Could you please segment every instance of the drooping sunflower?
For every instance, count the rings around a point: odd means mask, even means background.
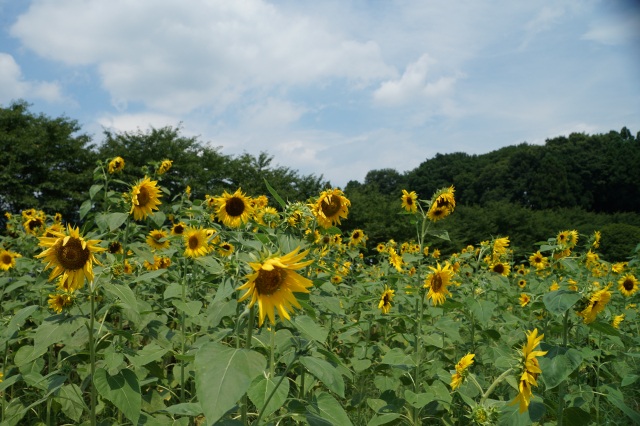
[[[597,291],[592,294],[589,300],[588,304],[582,311],[577,313],[577,315],[582,317],[585,324],[592,323],[596,318],[597,314],[603,311],[609,301],[611,297],[611,293],[609,291],[609,285],[605,288]]]
[[[537,378],[542,372],[537,357],[546,355],[547,351],[535,350],[539,345],[544,335],[537,336],[537,328],[532,331],[527,331],[527,342],[522,349],[523,357],[522,372],[519,383],[519,392],[515,399],[509,404],[512,405],[519,403],[519,412],[524,413],[528,408],[530,401],[533,396],[531,386],[537,386]]]
[[[446,296],[452,294],[448,291],[447,287],[450,283],[454,275],[454,271],[449,263],[445,263],[444,267],[438,262],[435,268],[431,266],[429,267],[432,271],[427,277],[424,282],[424,288],[428,288],[429,290],[426,298],[432,300],[434,306],[436,306],[444,303],[446,299]]]
[[[501,237],[503,238],[498,238],[494,240],[493,245],[493,252],[494,256],[500,256],[506,254],[507,248],[509,246],[510,240],[509,242],[509,237]]]
[[[263,324],[265,317],[268,316],[271,324],[275,324],[275,318],[274,309],[277,309],[279,316],[285,319],[290,319],[289,311],[294,307],[299,308],[301,307],[293,293],[309,293],[308,288],[314,284],[310,280],[300,275],[296,271],[312,264],[313,260],[302,261],[309,252],[308,250],[299,253],[299,247],[285,255],[278,257],[270,257],[262,262],[250,262],[249,265],[254,272],[247,275],[248,281],[236,290],[246,290],[239,300],[240,301],[250,298],[249,307],[253,306],[257,301],[259,309],[259,326]]]
[[[124,169],[125,165],[125,163],[124,159],[118,156],[114,158],[109,162],[108,167],[108,174],[112,174],[120,172]]]
[[[617,329],[620,325],[623,320],[624,320],[625,314],[621,314],[615,316],[612,321],[612,326]]]
[[[170,246],[170,242],[167,238],[167,232],[160,229],[150,231],[146,239],[147,244],[154,250],[160,250],[168,248]]]
[[[317,218],[318,224],[324,228],[328,228],[337,224],[341,224],[340,219],[346,219],[348,215],[348,209],[351,203],[344,195],[340,189],[335,188],[323,191],[315,203],[310,206],[313,214]]]
[[[455,367],[455,372],[452,376],[450,385],[453,390],[457,389],[463,382],[467,374],[467,369],[473,364],[475,355],[476,354],[468,353],[459,360]]]
[[[395,291],[391,289],[385,285],[385,287],[378,304],[378,308],[382,311],[383,314],[388,314],[392,306],[391,302],[392,302],[394,295]]]
[[[73,302],[71,295],[66,293],[61,293],[57,294],[49,294],[49,298],[48,302],[49,308],[57,313],[61,313],[65,307],[70,306]]]
[[[237,189],[234,194],[230,194],[226,191],[224,191],[223,195],[215,198],[215,211],[217,219],[227,226],[233,228],[237,228],[248,221],[252,217],[253,209],[251,199],[242,192],[241,189]]]
[[[161,163],[157,170],[157,175],[162,175],[168,171],[169,171],[172,166],[173,161],[171,160],[166,159],[161,162]]]
[[[17,253],[13,252],[4,249],[0,249],[0,270],[7,271],[12,268],[16,266],[15,259],[17,257],[21,256]]]
[[[388,250],[389,258],[389,262],[398,272],[402,272],[404,263],[404,261],[401,255],[397,253],[395,249],[389,246]]]
[[[45,269],[53,268],[48,280],[50,281],[61,275],[68,281],[68,287],[74,291],[83,287],[85,278],[90,282],[94,280],[93,267],[93,263],[100,264],[94,255],[107,249],[98,246],[101,240],[86,240],[81,236],[78,228],[74,228],[70,225],[67,225],[67,231],[58,233],[55,237],[40,237],[39,246],[48,248],[35,257],[42,258],[46,264]]]
[[[637,278],[632,274],[628,274],[618,279],[618,288],[622,294],[628,297],[632,296],[639,288],[639,282]]]
[[[193,258],[203,256],[209,253],[212,248],[209,243],[209,239],[208,230],[201,228],[189,228],[183,232],[183,236],[185,244],[185,250],[184,255]]]
[[[402,207],[408,212],[412,213],[416,213],[418,208],[417,201],[418,197],[415,191],[408,192],[403,189],[402,191],[402,195],[401,199],[402,203]]]
[[[549,266],[549,262],[547,257],[544,257],[539,251],[536,252],[529,257],[529,260],[530,264],[536,268],[536,270],[541,270]]]
[[[158,181],[152,181],[149,177],[145,177],[132,187],[130,195],[132,205],[130,214],[133,214],[135,220],[142,220],[144,219],[155,210],[159,210],[158,205],[162,204],[159,200],[162,196],[160,188],[157,185]]]
[[[596,230],[595,232],[594,230],[592,245],[593,248],[599,248],[600,246],[601,236],[601,232]]]
[[[427,213],[427,217],[434,222],[444,218],[452,213],[456,205],[454,194],[454,187],[452,186],[447,188],[443,188],[437,191],[432,198],[429,209]]]

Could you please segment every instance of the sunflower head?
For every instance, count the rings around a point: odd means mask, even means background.
[[[392,302],[394,295],[395,291],[391,289],[385,285],[385,287],[378,304],[378,308],[382,311],[383,314],[388,314],[392,306],[391,302]]]
[[[123,158],[118,156],[114,158],[109,162],[108,166],[108,170],[109,174],[119,173],[123,170],[125,166],[125,162]]]
[[[167,232],[163,230],[151,230],[146,239],[147,244],[154,250],[160,250],[168,248],[170,246],[170,242],[167,238]]]
[[[431,299],[434,306],[436,306],[444,303],[446,299],[446,295],[451,295],[447,288],[451,281],[454,275],[453,267],[448,262],[443,266],[438,262],[436,267],[429,267],[432,271],[427,277],[424,282],[424,287],[430,289],[427,295],[427,299]]]
[[[639,286],[639,282],[637,278],[632,274],[627,274],[618,280],[618,288],[623,295],[629,297],[633,295],[634,293],[638,291]]]
[[[416,213],[418,208],[417,201],[418,198],[416,192],[414,191],[409,192],[403,189],[402,192],[401,205],[407,212],[412,213]]]
[[[0,270],[7,271],[12,268],[16,266],[15,259],[16,257],[20,257],[19,253],[15,253],[4,249],[0,249]]]
[[[210,236],[207,229],[199,228],[188,228],[183,234],[185,249],[184,254],[185,256],[194,258],[203,256],[209,253],[212,249],[211,245],[209,244]]]
[[[225,190],[222,196],[215,198],[215,210],[216,218],[228,227],[237,228],[249,221],[253,214],[254,209],[250,197],[246,196],[239,188],[232,195]]]
[[[456,204],[454,196],[454,187],[452,186],[447,188],[443,188],[439,190],[433,195],[427,215],[429,219],[435,222],[448,216],[454,211]]]
[[[218,248],[218,252],[221,256],[226,257],[231,256],[235,250],[235,248],[231,243],[227,242],[224,242],[220,244]]]
[[[68,281],[69,288],[75,291],[83,287],[85,278],[90,282],[94,280],[93,268],[93,264],[98,262],[95,257],[95,253],[101,252],[107,249],[96,246],[100,240],[90,240],[86,241],[80,234],[78,228],[74,228],[68,225],[66,232],[57,233],[55,237],[40,237],[40,241],[39,245],[47,249],[35,257],[42,258],[46,264],[45,269],[53,268],[49,278],[51,280],[61,275]]]
[[[161,191],[157,184],[157,181],[153,181],[148,177],[146,177],[131,188],[130,197],[132,206],[129,214],[133,214],[135,220],[142,220],[144,219],[155,210],[159,210],[158,206],[162,203],[158,199],[162,197]]]
[[[162,161],[157,170],[157,175],[162,175],[168,171],[172,166],[173,161],[171,160],[166,159]]]
[[[348,211],[351,203],[344,195],[340,189],[335,188],[323,191],[315,203],[311,205],[312,212],[321,227],[326,228],[340,224],[340,219],[346,219],[348,215]]]
[[[60,293],[56,294],[49,294],[49,298],[48,302],[49,308],[57,313],[61,313],[65,308],[73,304],[73,299],[71,295],[67,293]]]
[[[278,311],[280,318],[290,319],[289,311],[294,307],[299,308],[301,307],[293,293],[308,293],[313,284],[310,280],[295,272],[311,264],[314,260],[302,261],[309,251],[299,252],[300,248],[297,248],[284,256],[270,257],[261,262],[248,263],[253,272],[247,276],[248,281],[236,290],[246,290],[239,300],[240,302],[250,297],[249,308],[257,302],[259,307],[259,326],[263,324],[265,317],[269,317],[271,324],[275,324],[274,309]]]

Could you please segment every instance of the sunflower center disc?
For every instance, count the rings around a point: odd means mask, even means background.
[[[245,204],[243,200],[238,197],[232,197],[226,202],[225,206],[225,210],[228,215],[234,217],[241,216],[245,209]]]
[[[9,265],[11,264],[13,259],[12,256],[8,255],[9,254],[4,254],[0,260],[2,264]]]
[[[76,238],[70,238],[65,246],[60,245],[56,251],[58,263],[66,270],[75,270],[83,268],[89,259],[90,257],[90,250],[87,248],[82,249],[82,244],[80,240]]]
[[[178,235],[182,234],[184,231],[184,227],[181,225],[176,225],[173,229],[174,233]]]
[[[493,270],[494,272],[502,274],[504,271],[504,266],[502,264],[498,264],[494,266]]]
[[[624,286],[625,290],[630,291],[634,288],[634,284],[632,280],[628,279],[626,279],[623,283],[623,288]]]
[[[188,245],[191,250],[194,250],[198,248],[200,244],[199,240],[197,235],[194,235],[190,236],[188,241]]]
[[[337,196],[332,196],[329,202],[325,200],[322,204],[321,208],[326,217],[331,217],[338,213],[341,208],[341,199]]]
[[[139,192],[137,195],[137,202],[138,206],[143,207],[147,205],[149,203],[150,199],[148,191],[143,185],[139,190]]]
[[[255,281],[255,285],[257,290],[259,294],[264,295],[270,295],[276,292],[281,286],[284,276],[284,272],[281,268],[275,267],[270,271],[263,270],[261,269],[258,276]]]
[[[433,278],[431,285],[433,292],[437,292],[441,290],[442,284],[443,284],[442,279],[439,275],[435,275]]]

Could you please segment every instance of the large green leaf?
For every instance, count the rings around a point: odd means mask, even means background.
[[[328,362],[322,359],[308,356],[300,357],[300,361],[310,373],[320,380],[329,390],[344,398],[344,391],[345,387],[343,378],[336,368]]]
[[[324,343],[328,335],[328,331],[326,330],[315,322],[310,317],[306,316],[296,316],[292,322],[301,333],[307,337],[311,339],[319,342]]]
[[[543,301],[548,311],[557,315],[562,315],[576,303],[576,302],[582,298],[581,294],[576,292],[562,289],[557,291],[549,292],[543,297]]]
[[[253,380],[265,370],[267,360],[260,354],[254,351],[243,349],[235,349],[216,343],[211,342],[202,346],[195,355],[195,378],[197,395],[209,425],[213,424],[235,405],[249,388]]]
[[[492,317],[496,304],[490,301],[482,299],[478,299],[471,302],[470,308],[476,320],[483,325],[487,325]]]
[[[86,405],[82,397],[82,392],[79,386],[75,384],[69,384],[61,387],[57,397],[53,399],[59,403],[62,411],[66,416],[78,423],[83,412],[86,408]]]
[[[575,349],[571,348],[564,354],[559,354],[550,359],[544,357],[538,358],[542,372],[542,376],[547,389],[553,389],[569,377],[569,375],[579,367],[583,360],[582,353]]]
[[[306,417],[308,422],[312,425],[325,425],[327,424],[335,426],[348,426],[352,424],[347,414],[340,403],[328,393],[324,392],[318,394],[310,407],[308,407]]]
[[[285,378],[276,389],[276,385],[280,378],[281,377],[266,377],[262,375],[256,378],[248,390],[247,394],[258,410],[263,410],[262,415],[264,418],[274,412],[282,406],[286,400],[289,392],[289,381]],[[275,388],[275,392],[268,403],[265,407],[265,402]]]
[[[397,366],[415,366],[415,360],[411,356],[407,354],[400,348],[393,348],[386,353],[382,358],[381,363],[386,364]]]
[[[133,424],[137,424],[140,415],[142,399],[138,380],[134,372],[128,369],[122,369],[118,374],[111,376],[103,367],[96,370],[93,381],[97,391],[104,398],[108,400],[116,406]]]

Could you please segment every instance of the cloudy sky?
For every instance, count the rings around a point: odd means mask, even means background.
[[[575,132],[597,133],[629,127],[633,134],[640,130],[640,8],[637,1],[598,0],[406,0],[310,0],[0,0],[0,104],[5,107],[16,98],[32,103],[32,112],[75,119],[99,144],[105,129],[124,131],[181,125],[183,133],[232,154],[269,152],[275,163],[308,174],[321,175],[338,187],[352,180],[362,181],[368,170],[389,168],[407,172],[437,153],[463,152],[479,154],[522,142],[543,143],[548,138]]]

